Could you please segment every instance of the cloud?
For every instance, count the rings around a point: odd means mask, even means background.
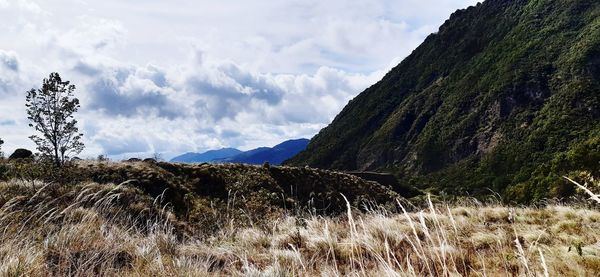
[[[151,151],[151,146],[142,139],[144,138],[127,136],[127,137],[106,136],[96,140],[96,144],[97,143],[103,146],[103,152],[109,155],[119,155],[125,153],[146,153]]]
[[[3,66],[5,70],[6,69],[14,72],[18,72],[19,70],[19,62],[16,53],[11,51],[12,52],[0,50],[0,66]]]
[[[0,0],[0,9],[8,9],[17,10],[21,12],[25,12],[29,14],[42,14],[46,12],[38,5],[38,4],[33,1],[23,0]]]
[[[126,32],[120,21],[103,18],[99,18],[83,15],[76,17],[74,27],[65,32],[56,32],[49,38],[48,43],[53,44],[63,49],[67,49],[79,55],[97,55],[97,52],[109,49],[115,48],[124,43]]]
[[[113,116],[121,116],[130,117],[136,115],[144,115],[155,114],[161,117],[171,118],[170,119],[181,116],[185,116],[185,110],[175,99],[177,99],[175,90],[167,83],[164,73],[159,69],[152,66],[135,68],[137,67],[109,67],[96,68],[90,67],[83,71],[85,74],[94,73],[92,76],[93,81],[84,87],[88,95],[86,108],[107,114]]]
[[[290,138],[310,137],[331,120],[340,109],[357,93],[381,77],[383,71],[369,75],[353,74],[332,68],[322,67],[313,74],[280,74],[260,73],[229,61],[218,62],[205,55],[205,59],[194,59],[199,54],[192,54],[189,63],[169,70],[151,65],[141,67],[132,65],[124,66],[117,64],[92,64],[81,61],[72,69],[84,77],[79,89],[82,99],[82,124],[88,141],[105,154],[121,157],[156,152],[173,153],[233,146],[246,149],[267,145],[273,145]]]
[[[232,146],[246,148],[275,144],[287,138],[309,137],[329,122],[336,113],[358,92],[379,78],[384,72],[376,72],[371,75],[350,74],[340,70],[323,67],[312,75],[274,74],[258,73],[231,62],[204,62],[191,58],[190,63],[170,72],[154,66],[136,67],[119,67],[115,65],[91,65],[81,62],[84,74],[92,80],[82,89],[88,94],[84,106],[87,113],[102,114],[100,118],[86,119],[91,139],[110,155],[118,155],[120,151],[140,152],[160,149],[168,152],[174,149],[191,150]],[[143,139],[144,143],[139,140],[131,140],[132,135]],[[132,150],[126,150],[130,145]]]
[[[273,77],[267,74],[262,74],[250,71],[230,62],[220,64],[208,63],[202,63],[192,64],[184,70],[179,88],[183,91],[187,92],[189,98],[196,99],[196,107],[199,108],[199,112],[207,114],[215,120],[220,120],[226,117],[230,118],[234,118],[240,113],[253,109],[253,105],[261,105],[270,106],[279,104],[286,93]]]
[[[19,59],[17,55],[14,51],[5,51],[0,48],[0,96],[4,96],[9,94],[13,94],[17,92],[18,86],[22,81],[20,74],[20,63]]]
[[[16,121],[12,120],[0,120],[0,125],[7,126],[15,125],[16,123]]]
[[[27,11],[31,13],[37,14],[41,14],[45,12],[38,4],[32,1],[24,0],[16,0],[17,6],[23,10]]]

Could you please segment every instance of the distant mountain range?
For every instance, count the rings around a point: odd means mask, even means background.
[[[309,142],[309,139],[297,139],[295,140],[288,140],[271,148],[269,147],[262,147],[247,151],[242,151],[232,148],[225,148],[217,150],[213,150],[202,153],[187,153],[176,157],[171,160],[171,162],[189,163],[233,163],[256,164],[262,164],[265,162],[275,165],[279,165],[286,161],[305,149]]]
[[[171,160],[171,162],[190,163],[195,163],[210,162],[214,160],[229,158],[235,156],[244,152],[234,148],[225,148],[217,150],[212,150],[202,153],[194,153],[190,152],[176,157]]]

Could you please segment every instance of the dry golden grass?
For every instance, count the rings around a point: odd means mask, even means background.
[[[139,190],[125,186],[103,185],[88,183],[69,188],[11,181],[0,183],[0,192],[19,192],[20,196],[10,197],[0,208],[0,276],[332,276],[600,276],[600,212],[594,209],[555,205],[539,208],[513,208],[496,205],[450,205],[428,202],[428,207],[422,210],[414,210],[393,214],[382,211],[358,212],[350,207],[345,215],[333,218],[314,216],[286,216],[265,225],[269,227],[237,227],[235,222],[209,236],[191,237],[182,233],[175,217],[164,204],[142,196]],[[66,196],[56,198],[57,190]]]

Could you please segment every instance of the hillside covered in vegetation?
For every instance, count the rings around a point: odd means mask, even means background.
[[[306,150],[288,162],[293,165],[308,165],[321,168],[351,170],[374,170],[394,173],[406,183],[451,194],[480,194],[492,191],[503,193],[508,201],[527,202],[548,197],[566,197],[573,193],[573,186],[560,178],[561,174],[582,170],[598,176],[600,172],[600,2],[591,0],[488,0],[474,7],[458,11],[408,57],[377,83],[363,92],[349,103],[331,124],[314,137]]]
[[[410,203],[384,187],[342,173],[302,168],[245,166],[241,165],[206,165],[188,166],[148,162],[122,163],[82,161],[62,169],[27,161],[0,162],[2,177],[0,184],[0,276],[347,276],[597,276],[600,272],[600,249],[599,242],[600,213],[585,202],[569,206],[558,203],[538,208],[513,208],[494,203],[482,204],[476,200],[446,203],[427,197]],[[591,189],[597,191],[598,183],[592,183]]]
[[[191,230],[209,231],[217,229],[231,220],[236,220],[238,224],[260,224],[294,211],[310,211],[315,214],[324,215],[336,215],[344,212],[347,208],[346,199],[355,207],[365,207],[369,205],[392,206],[401,196],[388,187],[347,174],[317,169],[233,164],[208,164],[190,165],[151,161],[141,162],[101,162],[79,161],[62,168],[57,168],[42,161],[23,159],[21,160],[0,161],[0,180],[9,180],[29,186],[34,190],[43,189],[43,185],[36,185],[39,181],[57,189],[55,197],[60,197],[64,191],[81,184],[94,183],[100,185],[117,185],[140,191],[141,195],[154,199],[167,206],[182,221],[192,225]],[[134,199],[121,199],[123,204],[132,209],[140,208]],[[10,201],[14,194],[3,194],[4,201]]]

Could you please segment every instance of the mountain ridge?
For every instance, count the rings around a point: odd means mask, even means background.
[[[309,141],[308,139],[295,139],[285,141],[273,147],[261,147],[247,151],[243,151],[233,148],[225,148],[217,150],[212,150],[201,153],[187,153],[176,157],[171,160],[171,162],[191,163],[234,163],[257,164],[263,164],[264,162],[268,162],[274,165],[278,165],[295,155],[305,148]]]
[[[218,162],[253,164],[262,164],[266,162],[275,165],[279,165],[291,158],[306,148],[309,142],[309,139],[297,139],[295,140],[291,140],[285,141],[271,148],[267,147],[262,147],[248,151],[232,157],[220,160]]]
[[[289,164],[341,170],[372,170],[394,173],[405,182],[454,194],[485,193],[494,190],[518,202],[565,195],[573,188],[559,177],[573,170],[586,170],[596,174],[598,170],[600,86],[600,2],[580,0],[566,2],[555,0],[525,1],[489,0],[452,14],[442,26],[381,80],[351,100],[331,124],[314,137],[306,150],[290,160]]]
[[[179,156],[175,157],[170,160],[171,162],[194,163],[209,162],[216,159],[220,159],[234,156],[243,153],[243,151],[233,148],[221,148],[223,149],[211,150],[201,153],[197,153],[189,152]]]

